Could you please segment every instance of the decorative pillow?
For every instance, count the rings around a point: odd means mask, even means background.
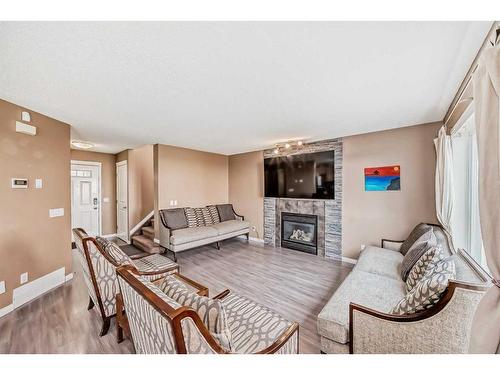
[[[421,236],[427,232],[432,230],[432,227],[424,223],[420,223],[414,228],[408,237],[402,244],[400,248],[400,251],[402,255],[406,255],[406,254],[412,246]]]
[[[218,205],[216,206],[219,214],[220,220],[222,222],[231,220],[235,220],[235,217],[232,205],[230,204],[221,204],[223,205]]]
[[[415,264],[426,251],[432,247],[437,245],[437,240],[432,230],[426,232],[414,242],[404,257],[401,264],[401,274],[402,280],[406,282],[407,277],[410,271]]]
[[[203,212],[202,208],[194,208],[196,220],[197,226],[198,227],[206,226],[205,225],[203,213]]]
[[[189,307],[196,311],[201,319],[216,341],[227,351],[231,351],[231,333],[228,326],[226,313],[222,304],[219,300],[215,300],[207,297],[201,296],[187,289],[185,285],[173,276],[166,276],[159,287],[166,295],[174,300],[178,303],[184,306]]]
[[[201,208],[203,216],[203,219],[206,226],[215,224],[214,223],[212,217],[208,208],[209,207],[205,207]]]
[[[132,265],[135,267],[133,262],[131,258],[120,249],[118,245],[110,241],[105,238],[97,236],[96,240],[106,254],[110,256],[119,266],[124,265]]]
[[[444,259],[444,252],[439,244],[438,246],[432,247],[424,253],[421,257],[415,264],[412,268],[408,275],[406,282],[406,291],[408,292],[412,290],[418,282],[422,279],[426,272],[428,270],[432,268],[440,261]]]
[[[215,224],[220,222],[219,214],[216,206],[212,205],[211,206],[207,206],[208,209],[211,217],[212,218],[212,222]]]
[[[184,208],[176,208],[170,209],[161,210],[160,213],[167,224],[168,228],[172,230],[187,228],[188,227],[188,223],[185,212]]]
[[[391,310],[391,314],[401,315],[412,314],[429,308],[433,306],[437,303],[448,286],[449,280],[455,278],[455,263],[450,257],[440,261],[432,268],[427,270],[426,274],[404,298],[396,304],[396,306]]]
[[[189,228],[197,227],[197,223],[195,210],[192,208],[184,208],[184,210],[187,222]]]

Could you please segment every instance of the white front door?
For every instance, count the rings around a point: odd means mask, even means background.
[[[95,236],[100,235],[100,169],[100,165],[90,164],[83,164],[83,162],[79,162],[71,161],[72,207],[71,213],[72,221],[72,228],[82,228],[91,236]]]
[[[117,237],[129,243],[128,228],[128,176],[127,161],[117,163],[116,168],[117,184],[116,182],[117,192]]]

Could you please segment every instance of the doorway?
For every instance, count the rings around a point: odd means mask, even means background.
[[[97,162],[80,161],[72,160],[71,163],[71,212],[72,228],[82,228],[91,236],[97,236],[102,234],[101,226],[102,224],[101,215],[101,163]]]
[[[116,163],[116,182],[117,210],[117,237],[126,242],[129,243],[128,216],[128,168],[127,161],[123,161]]]

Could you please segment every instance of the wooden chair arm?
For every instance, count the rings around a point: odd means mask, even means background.
[[[151,271],[147,272],[139,271],[137,268],[135,273],[142,276],[148,276],[161,275],[167,272],[174,271],[179,271],[179,265],[176,265],[171,267],[156,271]]]
[[[227,289],[225,290],[213,297],[211,298],[214,299],[222,299],[228,295],[229,295],[230,291],[231,290]]]
[[[282,346],[286,344],[286,343],[297,330],[298,333],[299,327],[298,323],[295,322],[280,335],[271,345],[264,349],[258,352],[254,353],[255,354],[272,354],[277,352]],[[297,339],[297,348],[299,344],[299,342],[298,337]],[[298,354],[298,349],[297,352]]]

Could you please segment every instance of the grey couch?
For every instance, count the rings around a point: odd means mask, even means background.
[[[405,295],[405,284],[400,275],[400,266],[404,256],[399,251],[402,241],[382,240],[381,247],[368,246],[362,251],[354,268],[324,307],[318,316],[317,324],[318,332],[321,337],[321,352],[328,353],[467,353],[471,324],[474,312],[486,289],[487,276],[465,251],[452,252],[444,231],[438,226],[433,226],[434,233],[445,252],[454,258],[457,280],[451,282],[438,304],[427,310],[406,316],[388,314],[392,309]]]
[[[204,245],[214,243],[220,249],[220,241],[242,235],[246,235],[248,241],[249,236],[250,226],[242,215],[237,215],[231,203],[197,208],[180,208],[160,210],[160,246],[174,253],[174,260],[176,260],[176,253]]]

